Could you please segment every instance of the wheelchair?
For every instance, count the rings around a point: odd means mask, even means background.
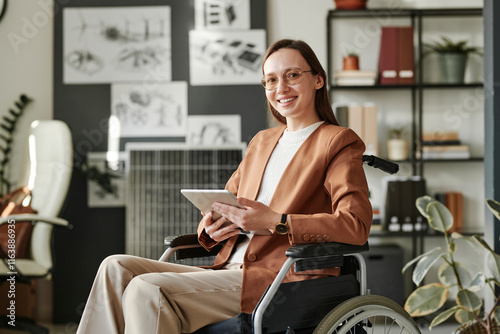
[[[316,334],[377,333],[394,333],[421,334],[419,327],[407,312],[397,303],[385,297],[368,293],[365,261],[361,253],[369,250],[368,243],[360,246],[333,242],[294,245],[286,251],[287,259],[274,280],[264,293],[252,314],[242,313],[235,317],[219,323],[204,327],[191,334],[251,334],[270,334],[274,333],[289,334],[299,334],[312,333]],[[198,242],[196,233],[182,236],[170,236],[165,238],[166,249],[159,260],[166,261],[174,254],[176,261],[215,256],[223,246],[223,242],[208,253]],[[340,276],[321,278],[303,281],[283,283],[286,274],[293,266],[295,271],[341,267]],[[389,173],[397,173],[398,165],[373,156],[363,156],[363,161],[372,167],[379,168]]]

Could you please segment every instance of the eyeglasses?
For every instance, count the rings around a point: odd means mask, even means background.
[[[286,85],[295,85],[299,83],[303,73],[309,72],[313,72],[312,70],[304,71],[297,68],[289,68],[282,71],[281,77],[283,81]],[[261,83],[265,89],[270,91],[274,90],[278,87],[279,83],[279,76],[273,73],[266,75],[261,79]]]

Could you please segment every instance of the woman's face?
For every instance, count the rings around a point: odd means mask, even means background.
[[[300,73],[300,80],[295,84],[290,85],[286,83],[282,76],[285,70],[295,68],[301,71],[311,71],[311,68],[299,51],[293,49],[283,48],[270,55],[264,64],[264,76],[273,75],[279,81],[275,90],[266,90],[266,96],[272,106],[283,116],[287,118],[287,124],[290,130],[294,130],[302,128],[311,124],[319,120],[315,107],[315,98],[316,90],[321,88],[324,84],[323,78],[310,72],[306,72]]]

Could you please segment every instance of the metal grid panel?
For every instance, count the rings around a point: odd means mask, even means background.
[[[185,188],[212,189],[223,189],[228,179],[236,169],[243,156],[246,145],[226,146],[217,148],[195,147],[186,145],[162,143],[140,143],[127,145],[126,149],[129,156],[127,188],[126,217],[126,253],[153,259],[158,259],[164,250],[163,241],[165,236],[196,233],[196,229],[201,218],[199,211],[180,193],[180,189]]]

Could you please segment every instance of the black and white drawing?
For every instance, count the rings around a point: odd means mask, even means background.
[[[250,0],[195,0],[195,27],[197,30],[204,29],[250,29]]]
[[[187,112],[187,82],[180,81],[176,82],[161,83],[155,86],[136,85],[128,84],[113,84],[111,90],[112,103],[111,107],[113,116],[115,116],[119,124],[120,137],[167,137],[186,136]]]
[[[230,144],[237,144],[241,143],[241,115],[194,115],[188,117],[188,128],[187,143],[193,145],[222,146]]]
[[[63,79],[65,84],[106,83],[133,81],[141,82],[159,78],[163,81],[171,81],[171,35],[170,6],[154,6],[142,7],[63,8],[63,52],[64,56]]]
[[[127,162],[127,157],[126,152],[119,152],[118,156],[119,160],[120,170],[114,171],[107,168],[107,152],[88,152],[87,157],[87,163],[88,169],[87,174],[87,202],[89,207],[116,207],[125,206],[126,182],[124,167]]]
[[[265,48],[265,30],[233,31],[223,31],[193,30],[189,32],[190,54],[190,81],[191,85],[221,85],[244,84],[260,84],[261,74],[260,68]]]

